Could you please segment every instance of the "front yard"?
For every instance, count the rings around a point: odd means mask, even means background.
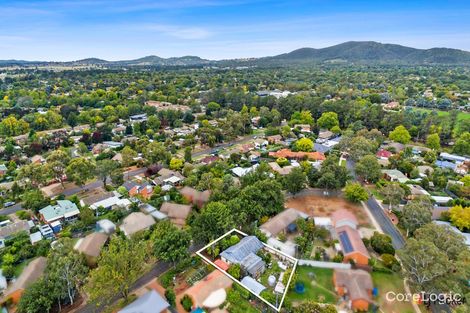
[[[372,276],[374,287],[376,287],[378,291],[378,295],[375,300],[380,307],[381,311],[388,313],[413,313],[414,311],[411,303],[407,302],[397,302],[399,301],[390,302],[386,300],[386,293],[391,291],[398,293],[404,293],[404,283],[402,278],[399,274],[395,273],[392,274],[379,272],[373,272]]]

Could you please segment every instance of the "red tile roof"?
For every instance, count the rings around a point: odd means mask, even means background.
[[[229,265],[222,260],[221,259],[217,259],[214,263],[216,265],[221,269],[225,271],[228,270],[229,266]]]
[[[382,158],[387,158],[387,159],[393,155],[390,151],[383,149],[381,149],[381,150],[377,152],[376,156]]]
[[[290,159],[302,159],[306,157],[309,159],[314,160],[325,160],[326,158],[324,154],[320,152],[296,152],[292,151],[289,149],[281,149],[281,150],[274,152],[269,152],[269,156],[275,157],[277,158],[282,157]]]

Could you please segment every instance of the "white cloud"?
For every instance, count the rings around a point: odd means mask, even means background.
[[[158,24],[147,24],[143,25],[139,25],[135,27],[140,29],[149,31],[156,32],[169,36],[174,37],[181,39],[187,39],[192,40],[205,39],[210,37],[214,34],[212,32],[206,29],[201,27],[185,26],[172,25]]]

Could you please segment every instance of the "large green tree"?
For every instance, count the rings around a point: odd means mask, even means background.
[[[198,214],[191,225],[191,233],[193,238],[202,242],[208,242],[215,239],[234,227],[235,227],[234,218],[229,208],[223,202],[211,202],[202,209],[200,214]]]
[[[155,256],[160,259],[175,264],[188,256],[188,250],[191,240],[190,234],[185,230],[179,229],[169,221],[164,221],[157,224],[151,236],[151,240],[153,243],[153,247]]]
[[[375,183],[382,175],[381,168],[380,164],[378,163],[377,158],[373,155],[366,155],[357,162],[355,168],[356,174],[363,178],[367,182]]]
[[[80,186],[83,186],[86,182],[94,177],[96,165],[95,162],[84,157],[80,157],[72,160],[69,164],[66,169],[67,178],[71,181]]]

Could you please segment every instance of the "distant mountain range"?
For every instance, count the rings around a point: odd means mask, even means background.
[[[250,66],[298,64],[333,63],[399,64],[418,65],[431,64],[470,65],[470,52],[456,49],[444,48],[419,49],[393,44],[384,44],[372,41],[351,41],[320,49],[308,48],[301,48],[288,53],[268,57],[244,59],[221,60],[219,61],[203,59],[196,56],[191,56],[164,58],[152,55],[133,60],[113,61],[108,61],[96,58],[91,58],[67,62],[54,62],[11,60],[0,60],[0,66],[86,66],[119,67],[146,66],[203,66],[207,65],[220,66]]]

